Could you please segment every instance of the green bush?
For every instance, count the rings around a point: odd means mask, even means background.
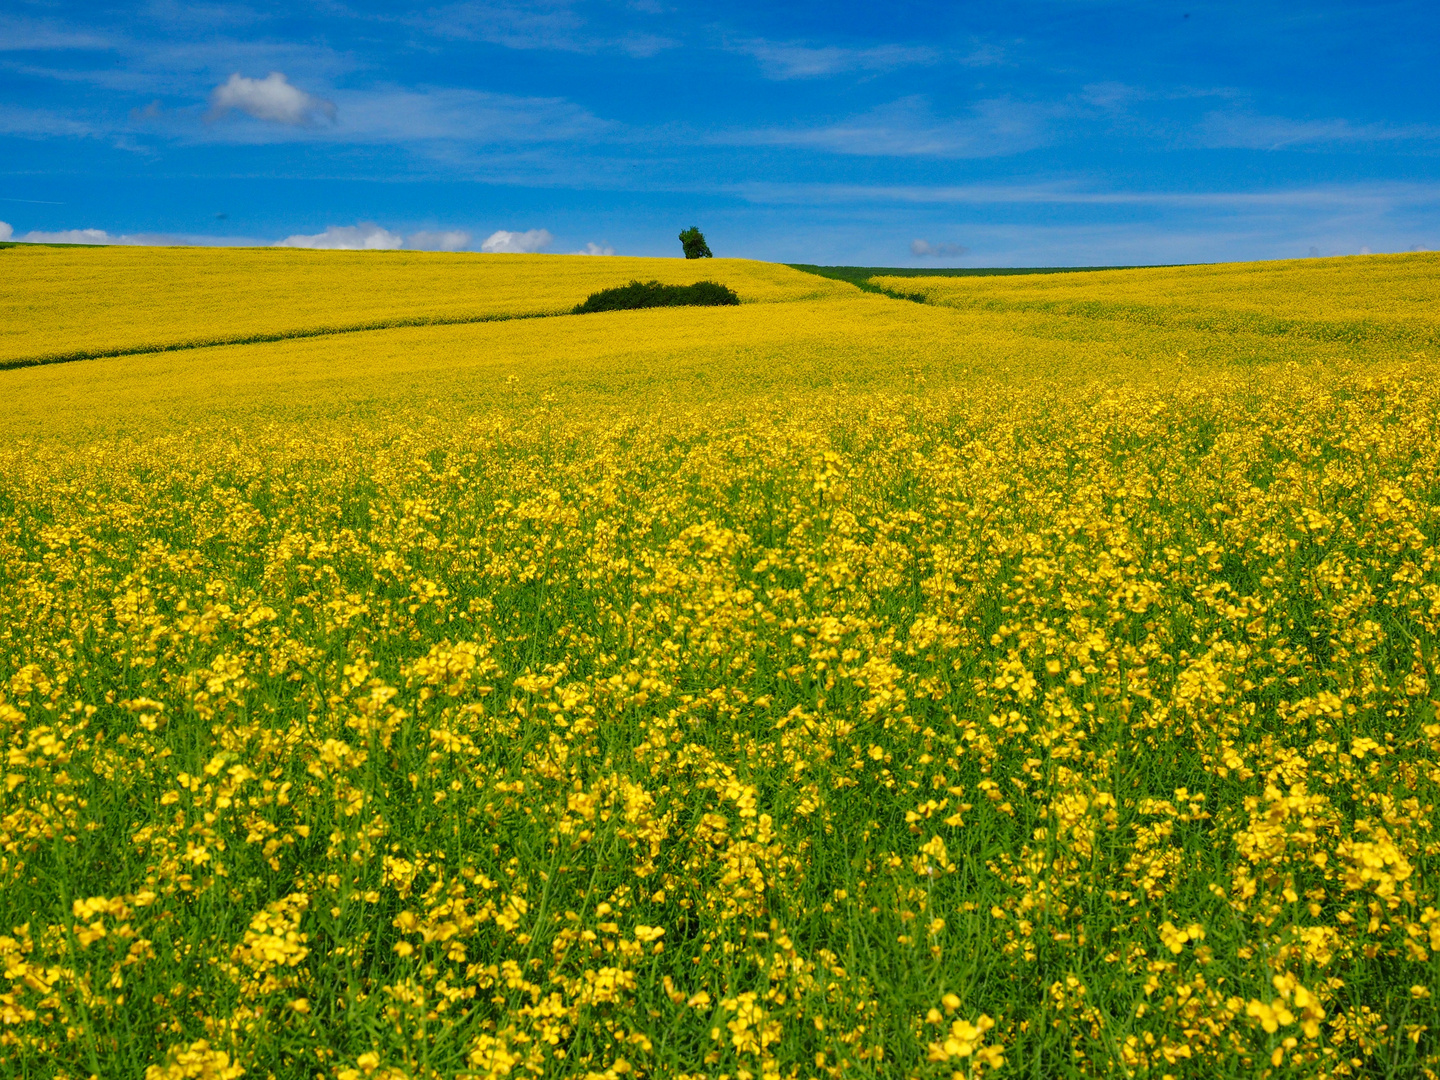
[[[576,314],[659,307],[739,305],[739,296],[727,286],[711,281],[702,281],[689,285],[665,285],[657,281],[641,282],[637,280],[626,285],[603,290],[592,294],[573,309]]]
[[[698,227],[693,226],[679,233],[679,238],[682,244],[685,258],[692,259],[713,257],[711,250]]]

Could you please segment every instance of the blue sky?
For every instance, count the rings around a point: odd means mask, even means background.
[[[679,254],[678,229],[698,223],[717,254],[777,260],[872,265],[1068,265],[1215,261],[1440,248],[1440,17],[1433,2],[1308,3],[1062,0],[1008,3],[738,2],[689,6],[657,0],[470,0],[407,8],[374,0],[109,5],[3,0],[0,28],[0,236],[74,238],[226,242]]]

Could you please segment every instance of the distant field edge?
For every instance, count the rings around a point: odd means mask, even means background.
[[[1151,264],[1087,266],[929,268],[919,267],[890,267],[826,266],[811,264],[783,264],[793,269],[825,277],[860,284],[875,276],[906,277],[962,277],[1081,273],[1117,270],[1176,268],[1195,264]]]
[[[568,308],[564,310],[522,313],[457,316],[414,317],[368,321],[361,323],[273,332],[211,337],[174,342],[141,344],[117,348],[89,349],[0,360],[0,370],[10,370],[87,360],[188,350],[233,345],[264,343],[378,330],[427,326],[456,325],[552,317],[571,313]]]
[[[1172,268],[1188,264],[1167,264],[1120,266],[993,267],[963,268],[872,267],[852,266],[825,266],[813,264],[782,264],[792,269],[826,278],[848,282],[864,291],[925,304],[928,299],[921,293],[905,293],[873,284],[871,278],[878,277],[969,277],[1082,273],[1116,270]]]
[[[0,249],[41,247],[48,248],[90,248],[111,246],[113,245],[52,242],[20,241],[0,241]]]

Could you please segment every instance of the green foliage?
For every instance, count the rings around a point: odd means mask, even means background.
[[[740,303],[738,295],[727,286],[711,281],[702,281],[689,285],[667,285],[654,280],[643,283],[637,280],[626,285],[599,291],[592,294],[573,310],[577,314],[659,307],[692,306],[719,306],[736,305]]]
[[[714,256],[699,228],[693,226],[678,234],[683,247],[685,258],[690,259],[709,258]]]

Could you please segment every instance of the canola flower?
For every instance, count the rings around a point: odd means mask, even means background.
[[[1304,1076],[1434,1075],[1440,894],[1433,820],[1440,769],[1435,673],[1440,597],[1440,384],[1428,359],[1338,362],[1322,343],[1310,364],[1220,365],[1149,354],[1113,361],[1059,332],[1031,351],[954,311],[871,297],[746,310],[593,316],[582,336],[532,323],[390,331],[329,342],[353,395],[305,374],[322,339],[187,353],[178,392],[214,396],[207,412],[119,419],[165,378],[138,357],[0,374],[29,427],[0,440],[0,1069],[72,1077],[659,1077]],[[245,389],[249,358],[292,351],[297,375]],[[135,396],[108,407],[86,371],[133,373]],[[100,412],[95,425],[37,410],[67,379],[76,386],[61,412]],[[596,334],[623,340],[581,371]],[[398,365],[403,385],[373,407]]]

